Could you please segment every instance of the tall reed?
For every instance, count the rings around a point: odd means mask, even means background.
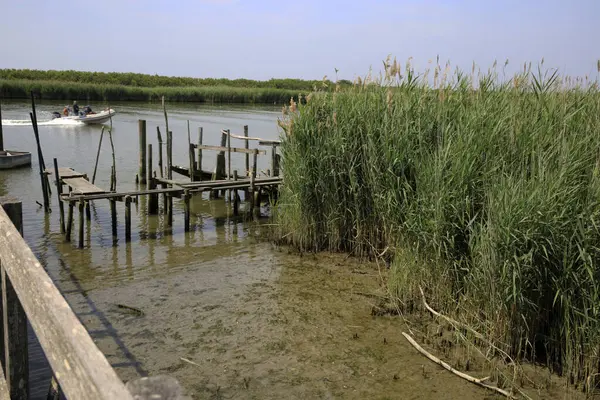
[[[483,331],[513,356],[547,361],[554,370],[581,381],[598,373],[600,341],[600,94],[596,82],[558,76],[557,72],[532,71],[531,65],[510,79],[500,80],[497,69],[469,74],[438,65],[418,78],[409,61],[403,68],[396,61],[386,60],[384,77],[359,79],[351,90],[313,93],[303,105],[292,102],[280,124],[284,130],[282,151],[285,182],[276,216],[285,241],[305,250],[349,251],[361,255],[392,255],[390,288],[402,301],[419,300],[418,285],[424,286],[431,301],[446,312]]]

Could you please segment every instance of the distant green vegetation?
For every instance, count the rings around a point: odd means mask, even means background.
[[[159,101],[163,95],[169,101],[207,102],[224,103],[274,103],[281,104],[289,101],[292,97],[296,98],[303,93],[296,90],[265,88],[251,88],[218,86],[196,87],[135,87],[119,85],[79,83],[71,82],[48,81],[8,80],[0,80],[0,98],[28,98],[32,90],[39,99],[56,100],[116,101]]]
[[[391,266],[390,290],[404,305],[421,304],[420,286],[434,307],[474,328],[512,357],[538,359],[577,382],[593,382],[600,362],[600,157],[598,149],[600,126],[600,94],[597,83],[587,84],[551,73],[525,72],[503,82],[498,72],[472,76],[459,71],[449,77],[439,65],[432,73],[434,89],[425,80],[417,79],[410,66],[401,71],[394,61],[380,85],[358,85],[339,93],[313,93],[305,104],[291,105],[281,125],[285,132],[281,153],[285,179],[277,211],[278,222],[283,240],[309,251],[328,250],[387,256]]]
[[[113,73],[70,71],[48,71],[21,69],[0,69],[0,95],[5,98],[28,98],[31,89],[43,99],[75,99],[117,101],[149,101],[158,100],[163,95],[171,101],[215,102],[236,103],[287,103],[293,95],[294,99],[301,95],[305,95],[316,89],[331,89],[335,87],[334,83],[328,80],[272,79],[265,81],[258,81],[246,79],[226,79],[171,77],[133,73]],[[350,81],[341,81],[337,83],[344,86],[351,86]]]

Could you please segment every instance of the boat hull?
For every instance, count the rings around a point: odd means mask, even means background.
[[[31,165],[31,153],[27,152],[13,151],[8,150],[6,151],[0,151],[0,170],[5,169],[12,169]]]
[[[71,116],[61,117],[61,119],[68,120],[72,120],[82,122],[86,124],[101,124],[106,122],[110,120],[116,113],[116,111],[112,109],[104,111],[102,111],[94,114],[90,114],[82,116]]]

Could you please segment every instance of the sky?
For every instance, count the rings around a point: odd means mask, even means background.
[[[325,75],[331,78],[347,79],[365,76],[371,67],[378,73],[382,68],[382,61],[390,54],[404,63],[411,56],[416,70],[424,70],[435,57],[470,72],[473,61],[484,71],[496,60],[502,65],[509,59],[508,73],[521,69],[524,62],[538,63],[544,58],[545,68],[558,68],[561,73],[576,76],[598,77],[597,62],[600,57],[600,0],[422,0],[373,0],[369,1],[309,0],[111,0],[91,1],[0,0],[0,68],[20,68],[142,73],[175,76],[258,79],[283,78],[321,79]]]

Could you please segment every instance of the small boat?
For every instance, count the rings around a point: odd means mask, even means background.
[[[0,169],[9,169],[27,166],[31,166],[31,153],[27,152],[15,151],[7,150],[5,151],[0,151]]]
[[[98,112],[83,113],[80,115],[66,116],[62,116],[60,113],[56,112],[53,113],[53,119],[57,119],[57,118],[82,122],[86,124],[101,124],[107,121],[116,114],[116,111],[112,109],[105,109],[105,110]]]

